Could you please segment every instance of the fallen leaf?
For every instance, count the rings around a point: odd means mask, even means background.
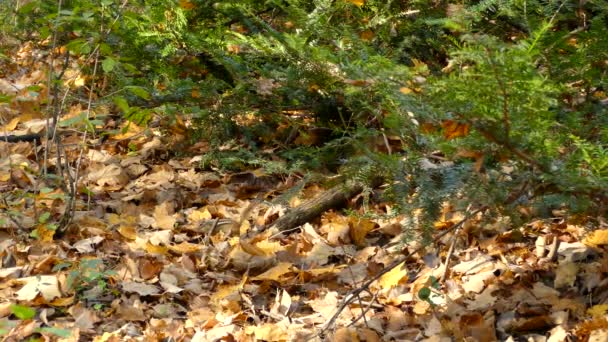
[[[608,229],[599,229],[601,230],[596,230],[589,234],[583,241],[583,243],[589,246],[596,247],[597,247],[608,244]]]
[[[408,271],[405,266],[405,262],[403,262],[385,274],[381,276],[378,281],[378,285],[384,289],[390,289],[398,285],[403,284],[408,281]]]
[[[280,281],[281,277],[289,273],[293,272],[292,267],[294,266],[290,263],[286,262],[282,262],[263,273],[251,279],[256,280],[265,280]]]
[[[350,236],[352,240],[357,246],[361,247],[365,247],[365,238],[368,233],[374,229],[376,225],[375,222],[365,219],[351,218],[350,223],[351,228],[350,231]]]
[[[263,341],[286,341],[288,336],[287,331],[283,326],[277,324],[269,323],[265,323],[254,328],[254,335],[256,340]]]
[[[554,283],[555,289],[560,288],[573,286],[576,280],[579,268],[578,264],[568,261],[563,261],[559,263],[557,268]]]
[[[93,237],[77,241],[71,246],[76,250],[81,253],[91,253],[95,251],[95,247],[93,247],[105,239],[104,238],[100,236],[95,236]]]
[[[60,291],[57,277],[53,275],[38,275],[40,276],[35,276],[17,279],[18,281],[25,284],[16,294],[16,300],[29,301],[34,300],[39,293],[47,302],[62,296]]]
[[[124,291],[129,292],[137,293],[141,296],[146,296],[159,294],[160,292],[157,286],[152,285],[144,283],[130,281],[126,281],[121,284]]]
[[[183,254],[192,253],[196,252],[202,249],[203,247],[199,245],[187,242],[181,242],[183,243],[173,245],[169,245],[168,248],[169,250],[179,254]]]

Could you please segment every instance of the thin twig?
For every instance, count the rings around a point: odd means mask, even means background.
[[[444,271],[440,280],[441,283],[445,282],[448,273],[450,261],[452,256],[454,252],[455,246],[458,236],[459,230],[460,232],[460,227],[459,227],[454,230],[454,234],[452,238],[451,244],[446,257],[444,264]],[[467,212],[469,212],[471,208],[470,204],[466,211]]]
[[[452,238],[451,244],[447,254],[446,257],[444,264],[444,270],[442,275],[439,282],[443,283],[447,277],[447,272],[448,274],[450,260],[452,256],[454,251],[457,238],[458,230],[457,228],[454,235]]]

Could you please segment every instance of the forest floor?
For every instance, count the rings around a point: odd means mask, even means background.
[[[532,220],[521,227],[513,227],[507,218],[496,217],[490,225],[477,216],[446,209],[428,246],[404,237],[402,226],[410,217],[379,218],[366,214],[390,212],[391,203],[368,201],[357,195],[346,204],[350,214],[334,209],[301,226],[285,231],[274,230],[271,223],[308,199],[315,198],[328,189],[309,184],[286,201],[279,201],[280,195],[300,184],[299,175],[281,176],[254,169],[231,173],[200,169],[200,158],[210,150],[203,142],[177,153],[175,128],[168,140],[166,127],[149,128],[110,120],[94,123],[98,132],[120,130],[104,140],[93,134],[85,136],[76,129],[62,133],[61,158],[57,158],[57,145],[26,141],[0,142],[0,335],[3,341],[31,340],[82,341],[382,341],[463,341],[523,340],[530,341],[608,341],[608,253],[608,225],[600,220],[601,229],[590,232],[587,226],[588,218],[574,218],[557,211],[552,218]],[[0,93],[12,95],[2,107],[2,134],[19,135],[43,132],[48,122],[40,113],[47,100],[45,61],[26,45],[5,65],[0,84]],[[77,126],[87,106],[69,103],[61,120]],[[71,184],[78,188],[73,215],[64,227],[64,214],[71,204],[67,195]],[[70,182],[44,175],[45,165],[49,170],[71,172]],[[82,86],[78,73],[65,73],[75,87]],[[390,269],[385,268],[400,257],[405,261]],[[237,145],[225,145],[224,150],[239,149]],[[109,109],[98,106],[94,112],[101,113]]]

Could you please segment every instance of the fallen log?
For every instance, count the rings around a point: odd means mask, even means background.
[[[347,201],[363,191],[365,187],[363,183],[358,181],[348,181],[324,192],[320,195],[305,202],[290,211],[276,220],[271,226],[281,231],[285,231],[296,227],[313,220],[328,210],[338,208],[344,205]],[[381,179],[373,182],[374,187],[381,184]]]

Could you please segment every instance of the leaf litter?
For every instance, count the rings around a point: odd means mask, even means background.
[[[536,341],[607,340],[608,323],[608,253],[608,228],[605,224],[594,231],[564,218],[531,222],[525,226],[505,228],[499,217],[490,225],[473,217],[465,230],[451,232],[382,275],[340,312],[336,310],[348,295],[399,257],[420,247],[402,242],[401,217],[394,219],[354,217],[331,211],[289,233],[257,229],[284,215],[288,209],[271,201],[287,185],[278,177],[254,169],[228,175],[198,169],[197,157],[172,157],[165,142],[151,129],[130,125],[119,135],[111,136],[109,142],[87,150],[81,166],[81,191],[76,206],[76,212],[67,230],[60,236],[48,222],[65,211],[67,205],[63,190],[40,176],[41,165],[32,142],[0,143],[0,186],[3,192],[0,235],[0,333],[6,341],[42,335],[49,340],[130,341],[172,339],[182,341],[299,341],[303,340],[366,341],[532,340]],[[4,131],[19,133],[41,132],[40,115],[35,106],[46,99],[18,91],[46,79],[39,69],[15,81],[0,79],[0,85],[24,97],[6,111],[13,116],[3,126]],[[15,315],[14,304],[35,308],[35,317],[21,320]],[[436,223],[437,234],[459,222],[464,212]],[[454,240],[456,248],[446,269],[448,242]],[[316,185],[304,189],[312,197],[324,190]],[[335,318],[326,334],[319,334],[327,322]],[[302,201],[301,195],[290,200],[292,208]],[[77,150],[69,150],[67,155],[76,158]],[[76,105],[69,113],[81,112]],[[207,152],[203,146],[197,153],[201,155]]]

